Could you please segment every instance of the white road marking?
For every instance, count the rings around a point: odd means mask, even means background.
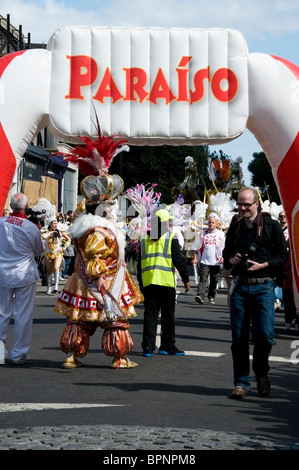
[[[290,358],[286,358],[277,356],[271,356],[270,354],[269,361],[278,362],[292,363],[291,359]],[[254,359],[253,358],[250,354],[250,359]]]
[[[40,411],[52,409],[54,410],[82,408],[93,408],[98,407],[96,408],[105,407],[125,406],[127,405],[104,404],[87,404],[83,403],[81,404],[59,403],[0,403],[0,412],[9,412],[32,411]]]
[[[193,351],[185,351],[185,355],[190,356],[210,357],[214,357],[217,358],[226,355],[226,353],[207,352]],[[270,361],[277,362],[292,363],[291,359],[278,356],[270,356],[269,359]],[[160,345],[160,340],[161,328],[160,323],[157,328],[156,344],[158,348]],[[250,355],[250,359],[252,360],[252,355]]]
[[[208,352],[192,351],[185,351],[185,355],[194,356],[212,357],[220,357],[225,355],[225,353]]]

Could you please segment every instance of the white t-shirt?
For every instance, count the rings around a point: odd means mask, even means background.
[[[35,258],[41,255],[43,248],[42,249],[41,233],[37,226],[27,219],[11,215],[9,217],[0,217],[0,286],[4,288],[20,287],[32,284],[39,276],[37,265]]]
[[[207,265],[215,265],[220,264],[222,256],[222,252],[224,247],[225,235],[221,230],[216,229],[215,231],[211,232],[205,230],[199,235],[196,238],[193,245],[193,250],[197,250],[197,261]]]

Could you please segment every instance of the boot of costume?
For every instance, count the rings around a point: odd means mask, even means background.
[[[51,287],[52,283],[52,274],[48,274],[47,277],[47,295],[52,295]]]
[[[60,272],[54,272],[54,293],[58,293],[59,285]]]
[[[62,365],[62,368],[69,369],[77,368],[78,367],[82,366],[82,363],[79,361],[78,360],[75,354],[76,353],[70,353],[65,360]]]

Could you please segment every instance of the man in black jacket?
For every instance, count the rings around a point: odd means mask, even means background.
[[[156,347],[155,342],[159,312],[161,311],[161,327],[162,333],[159,354],[180,356],[184,355],[184,351],[179,350],[175,345],[175,300],[176,296],[175,279],[175,267],[179,272],[185,287],[185,293],[190,289],[189,278],[187,271],[185,260],[181,252],[178,239],[173,232],[169,230],[169,220],[174,219],[166,209],[160,209],[151,218],[151,229],[141,240],[140,256],[138,262],[138,276],[139,286],[144,296],[144,315],[143,338],[142,344],[144,356],[151,357]]]
[[[234,399],[242,399],[246,397],[250,388],[249,373],[249,333],[251,320],[255,342],[254,346],[252,368],[256,376],[258,393],[262,396],[267,396],[270,391],[270,383],[267,376],[270,369],[268,359],[272,348],[274,336],[274,320],[275,284],[282,275],[284,264],[287,259],[287,247],[280,224],[269,217],[263,216],[259,209],[258,193],[252,188],[245,187],[238,194],[238,206],[241,220],[231,225],[227,233],[225,247],[223,251],[224,265],[225,269],[231,269],[234,279],[231,292],[230,311],[232,334],[232,351],[234,374],[234,388],[230,397]]]

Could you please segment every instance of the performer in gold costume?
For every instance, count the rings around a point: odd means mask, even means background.
[[[42,232],[42,238],[45,243],[45,250],[44,257],[47,275],[47,295],[53,295],[51,290],[52,278],[52,274],[54,274],[54,293],[58,293],[61,266],[63,259],[63,252],[66,247],[70,245],[71,240],[67,233],[63,231],[58,230],[57,226],[58,224],[57,219],[53,217],[49,222],[48,230]]]
[[[133,342],[129,332],[130,325],[128,319],[136,315],[135,305],[143,300],[143,296],[127,270],[124,259],[125,239],[124,234],[106,217],[109,212],[108,207],[120,193],[123,188],[123,180],[117,175],[107,175],[107,157],[104,165],[98,165],[99,176],[87,176],[81,183],[81,191],[85,199],[79,206],[83,212],[75,220],[69,231],[76,253],[76,258],[74,272],[59,296],[54,310],[67,317],[67,325],[62,334],[60,342],[61,348],[67,355],[62,368],[78,368],[82,363],[77,359],[83,357],[87,354],[89,347],[89,339],[95,332],[98,327],[104,329],[102,340],[102,348],[105,354],[113,358],[111,367],[116,369],[136,367],[138,365],[127,357],[133,348]],[[110,160],[121,150],[117,149],[119,142],[112,145],[112,139],[101,137],[95,142],[91,142],[89,138],[83,138],[87,144],[86,148],[77,148],[65,158],[80,164],[81,159],[84,159],[85,172],[93,170],[87,164],[88,158],[93,159],[94,155],[98,154],[98,161],[103,161],[102,157],[110,155]],[[106,141],[103,145],[102,139],[111,139]],[[84,212],[84,202],[87,206]]]

